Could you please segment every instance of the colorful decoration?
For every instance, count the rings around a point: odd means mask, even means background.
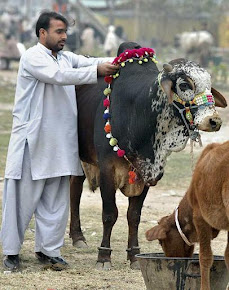
[[[193,125],[193,117],[191,112],[190,109],[191,106],[201,106],[203,105],[210,106],[215,104],[215,101],[213,95],[207,89],[205,92],[198,94],[190,101],[185,101],[181,99],[180,99],[178,95],[174,93],[173,98],[173,100],[183,105],[185,109],[186,117],[186,119],[191,123],[189,124]]]
[[[127,157],[123,149],[119,148],[118,144],[118,140],[112,135],[112,130],[110,122],[111,116],[109,112],[110,103],[111,85],[113,80],[119,77],[119,71],[113,75],[107,76],[103,80],[109,85],[103,92],[106,97],[103,102],[105,109],[103,117],[106,122],[104,128],[106,134],[106,138],[110,139],[109,144],[113,147],[113,151],[116,152],[118,157],[123,158],[129,163],[132,169],[128,174],[129,176],[129,184],[134,184],[137,179],[137,175],[135,171],[137,170]],[[155,52],[152,48],[141,48],[139,49],[126,50],[113,60],[113,64],[119,64],[121,69],[126,66],[126,62],[132,63],[135,61],[137,61],[139,65],[143,65],[143,63],[146,63],[150,60],[157,64]]]
[[[136,176],[137,177],[135,172],[133,171],[129,171],[128,176],[129,174],[129,184],[134,184],[136,180]]]

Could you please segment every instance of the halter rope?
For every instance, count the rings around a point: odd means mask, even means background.
[[[193,117],[191,111],[191,109],[197,108],[200,106],[210,106],[215,104],[214,98],[212,94],[206,88],[205,92],[200,93],[196,95],[195,95],[193,99],[189,101],[185,101],[180,98],[175,92],[173,95],[173,103],[172,101],[173,106],[177,109],[181,116],[186,128],[187,128],[192,145],[194,140],[195,141],[199,143],[201,148],[202,147],[202,143],[200,134],[199,133],[198,129],[196,129],[194,124]],[[158,76],[158,83],[164,93],[164,90],[161,84],[162,72],[160,72]],[[184,107],[179,109],[179,105],[178,107],[175,102],[181,103],[180,104]],[[191,131],[188,122],[193,129]],[[185,118],[183,113],[185,110]]]

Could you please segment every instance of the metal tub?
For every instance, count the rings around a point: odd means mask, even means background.
[[[136,255],[140,265],[140,267],[144,280],[147,290],[200,290],[200,280],[201,282],[200,274],[199,257],[196,253],[190,258],[182,258],[166,257],[161,253],[147,253]],[[224,257],[220,256],[214,256],[214,260],[213,265],[211,269],[210,277],[211,289],[216,290],[225,290],[229,281],[228,272],[225,264]]]

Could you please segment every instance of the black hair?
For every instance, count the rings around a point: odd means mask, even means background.
[[[42,28],[46,30],[48,30],[50,26],[50,20],[53,19],[59,20],[66,24],[65,25],[68,29],[69,24],[68,20],[62,15],[58,13],[51,11],[52,12],[46,11],[39,16],[39,17],[36,24],[36,35],[39,39],[39,30]]]

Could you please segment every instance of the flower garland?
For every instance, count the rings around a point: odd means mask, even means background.
[[[137,175],[136,173],[137,169],[134,166],[129,160],[126,155],[125,150],[121,149],[118,144],[118,140],[112,135],[111,125],[110,122],[111,116],[109,108],[110,108],[111,82],[119,76],[119,71],[113,75],[107,76],[104,79],[108,86],[104,91],[105,98],[102,105],[106,108],[104,112],[103,117],[106,123],[104,129],[106,136],[109,140],[109,144],[113,147],[113,151],[116,152],[118,157],[123,158],[130,164],[132,169],[128,172],[129,180],[129,184],[134,184],[137,179]],[[142,48],[138,49],[134,49],[130,50],[128,49],[115,58],[112,64],[117,64],[124,68],[126,62],[133,63],[134,61],[138,61],[138,64],[141,65],[145,62],[146,63],[151,59],[155,63],[157,63],[156,58],[155,51],[151,48]]]

